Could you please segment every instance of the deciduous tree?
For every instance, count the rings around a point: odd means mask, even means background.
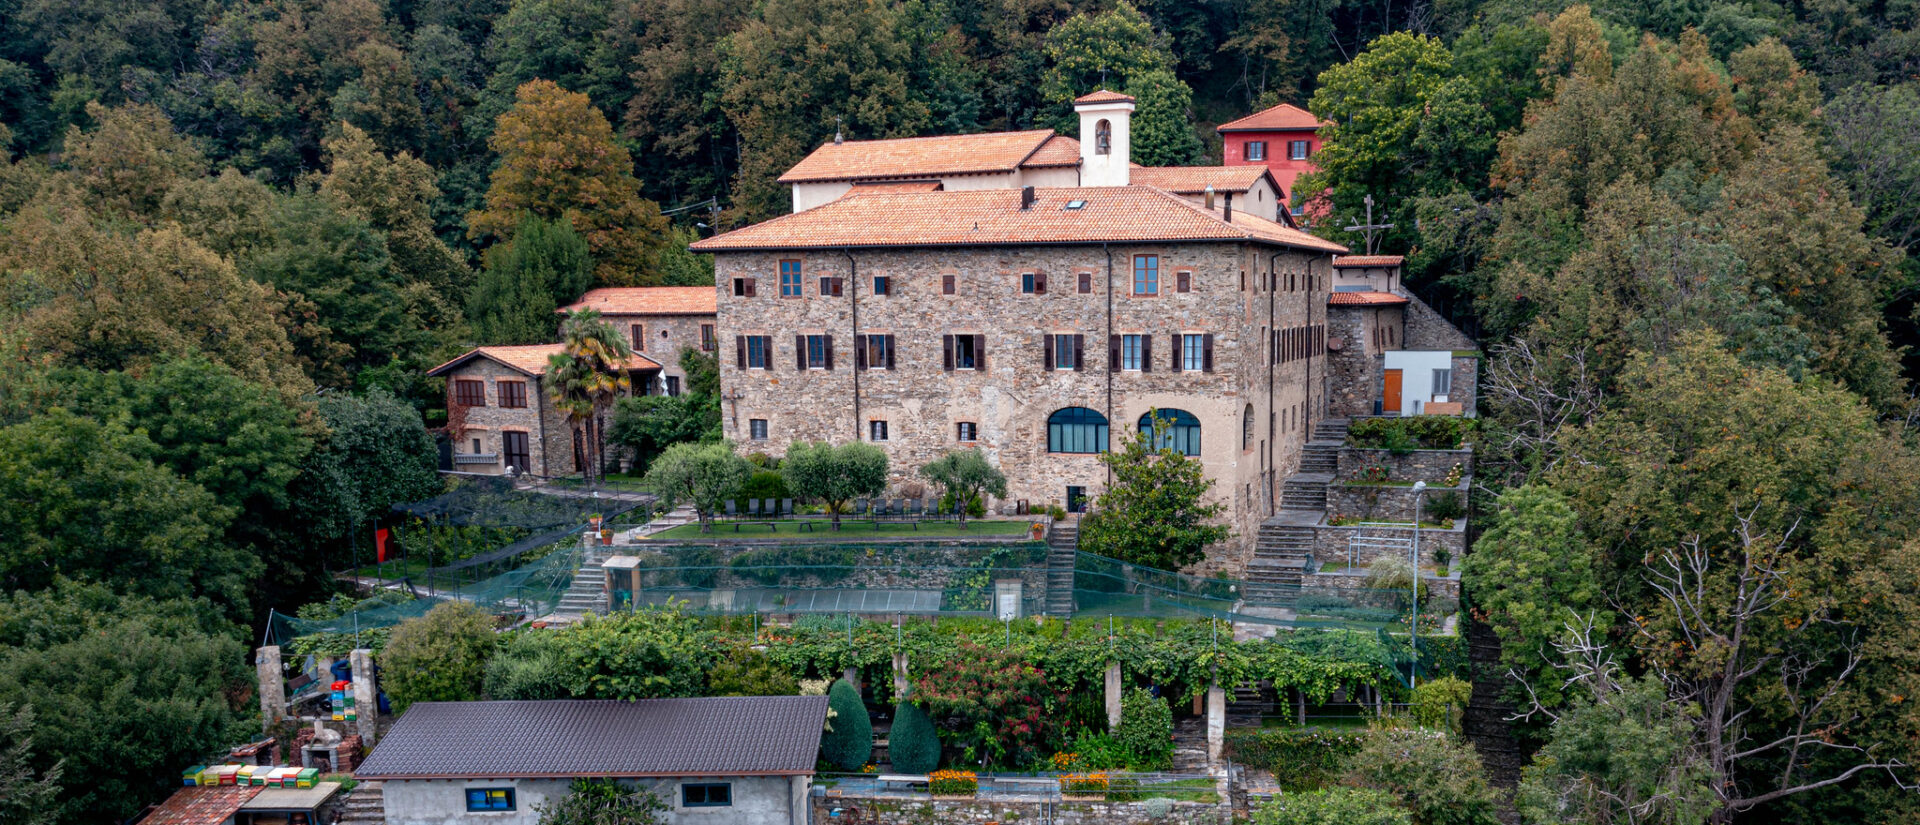
[[[649,468],[642,484],[660,497],[665,506],[671,507],[691,502],[700,518],[703,532],[711,532],[713,515],[745,484],[753,470],[752,465],[736,453],[731,443],[723,441],[715,444],[680,443],[670,446]]]
[[[793,442],[782,460],[780,469],[795,496],[822,501],[832,514],[834,530],[840,527],[840,517],[854,498],[877,496],[886,488],[888,457],[879,447],[863,442],[849,442],[835,447],[823,442]]]
[[[1143,432],[1128,436],[1121,450],[1102,454],[1100,460],[1113,470],[1113,483],[1095,499],[1095,513],[1081,525],[1081,547],[1088,552],[1139,565],[1173,571],[1204,558],[1206,546],[1226,539],[1232,532],[1224,525],[1209,523],[1225,511],[1225,505],[1204,500],[1213,483],[1200,464],[1167,445],[1154,449],[1150,436]],[[1156,417],[1153,429],[1165,433],[1172,423]]]
[[[1007,494],[1006,477],[987,460],[983,452],[977,449],[951,451],[921,467],[920,474],[941,487],[955,501],[959,514],[959,524],[964,529],[968,503],[987,494],[1004,498]]]
[[[382,681],[396,713],[402,713],[409,704],[422,701],[468,701],[480,698],[487,661],[498,645],[492,619],[469,601],[453,600],[436,605],[424,615],[401,623],[395,627],[387,644],[378,657]]]

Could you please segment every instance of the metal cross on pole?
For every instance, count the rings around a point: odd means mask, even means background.
[[[1365,233],[1366,255],[1374,255],[1377,250],[1377,241],[1376,232],[1396,227],[1391,223],[1375,223],[1372,215],[1374,204],[1373,197],[1369,194],[1364,197],[1366,215],[1364,223],[1345,227],[1345,231]]]

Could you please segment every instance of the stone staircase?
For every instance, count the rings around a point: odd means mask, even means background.
[[[1332,474],[1336,472],[1338,451],[1345,442],[1349,423],[1347,419],[1330,419],[1315,423],[1308,441],[1303,448],[1300,472],[1307,474]]]
[[[553,617],[570,618],[579,618],[590,613],[599,614],[605,612],[608,605],[603,564],[610,548],[594,545],[588,548],[585,560],[575,575],[568,589],[561,597],[552,613]]]
[[[1047,558],[1047,593],[1045,610],[1048,615],[1063,618],[1071,617],[1075,609],[1075,603],[1073,590],[1075,582],[1074,573],[1077,561],[1076,553],[1079,527],[1077,521],[1065,520],[1054,522],[1047,534],[1048,553]]]
[[[381,782],[376,780],[360,782],[346,797],[343,810],[335,825],[385,825],[386,821]]]

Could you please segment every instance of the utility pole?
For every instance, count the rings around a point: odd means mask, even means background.
[[[1365,221],[1361,224],[1344,227],[1347,232],[1364,232],[1367,255],[1375,255],[1377,250],[1377,241],[1376,232],[1394,228],[1396,224],[1388,223],[1375,224],[1373,216],[1374,198],[1369,194],[1364,197],[1364,203],[1366,211]]]

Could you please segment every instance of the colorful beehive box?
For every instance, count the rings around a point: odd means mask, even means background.
[[[204,768],[200,774],[198,784],[202,786],[214,786],[219,784],[219,765],[212,765]]]
[[[297,786],[295,781],[300,769],[289,767],[282,767],[274,770],[269,776],[268,787],[274,787],[293,788]]]
[[[186,770],[182,775],[183,785],[189,787],[200,785],[200,776],[206,770],[206,766],[202,765],[196,765]]]
[[[218,785],[235,785],[239,783],[239,772],[242,766],[236,765],[224,765],[219,769],[218,776]]]
[[[253,784],[253,776],[260,766],[252,765],[242,765],[237,772],[235,784],[244,786]]]
[[[319,776],[319,771],[315,768],[306,768],[299,771],[296,778],[296,787],[301,789],[312,788],[318,780]]]

